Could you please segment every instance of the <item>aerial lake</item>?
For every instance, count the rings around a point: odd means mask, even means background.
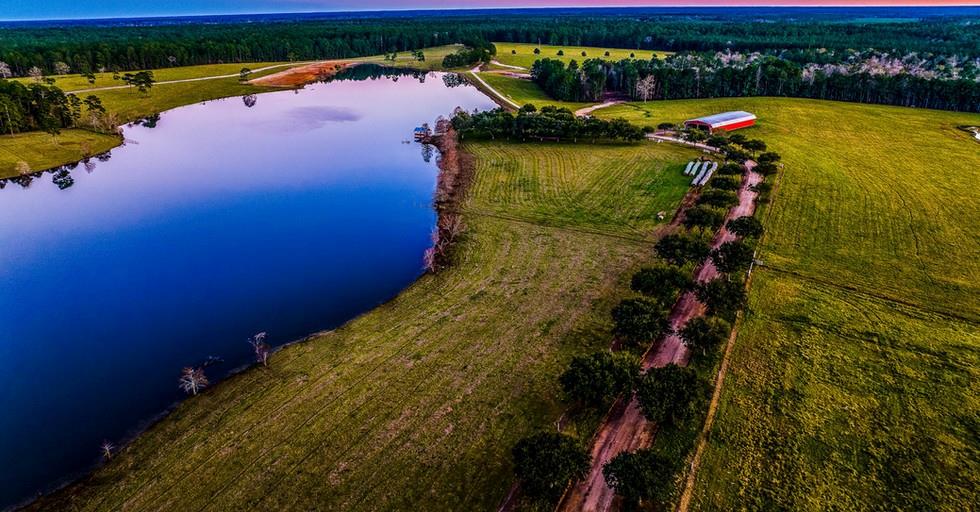
[[[104,439],[120,445],[185,395],[176,386],[183,366],[205,367],[212,384],[255,359],[247,338],[266,330],[272,345],[293,341],[320,330],[331,329],[389,299],[420,276],[435,220],[432,201],[437,173],[437,151],[416,143],[405,143],[416,126],[461,107],[467,110],[492,108],[494,104],[473,87],[458,86],[442,74],[379,77],[361,81],[340,80],[291,91],[213,101],[165,112],[159,118],[125,128],[126,144],[105,156],[29,179],[6,180],[0,192],[0,454],[0,510],[91,468],[98,460]]]

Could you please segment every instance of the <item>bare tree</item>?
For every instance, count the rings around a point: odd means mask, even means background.
[[[261,332],[251,337],[248,341],[253,348],[255,353],[256,361],[260,363],[264,366],[268,366],[268,356],[270,352],[270,346],[266,343],[267,333],[265,332]]]
[[[652,96],[656,83],[653,75],[648,75],[648,76],[638,81],[636,85],[636,93],[638,98],[645,102]]]
[[[28,76],[34,80],[40,82],[43,78],[44,75],[42,71],[39,67],[33,65],[28,71]]]
[[[70,71],[70,67],[67,63],[59,61],[53,64],[53,69],[56,75],[67,75]]]
[[[31,169],[29,164],[24,161],[18,161],[15,165],[15,170],[20,176],[26,175],[31,173]]]
[[[13,75],[9,65],[6,62],[0,61],[0,78],[4,79],[9,78]]]
[[[113,456],[116,448],[114,444],[107,440],[104,440],[100,447],[103,459],[106,461],[110,460]]]
[[[173,66],[176,64],[177,59],[175,56],[171,55],[167,57],[167,59],[170,65]]]
[[[197,395],[200,390],[208,386],[209,382],[204,372],[203,368],[199,368],[185,367],[179,380],[179,387],[187,393]]]

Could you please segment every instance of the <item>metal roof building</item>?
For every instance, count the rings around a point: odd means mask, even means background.
[[[757,118],[755,115],[744,111],[732,111],[688,120],[684,122],[685,127],[697,127],[705,129],[710,132],[717,130],[731,131],[737,129],[754,125]]]

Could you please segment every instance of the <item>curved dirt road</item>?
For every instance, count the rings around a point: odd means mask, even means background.
[[[154,82],[154,86],[159,85],[202,81],[218,79],[240,77],[239,73],[232,74],[209,76],[175,80]],[[84,89],[66,91],[64,92],[77,93],[93,92],[100,91],[122,89],[129,88],[129,85],[117,85],[115,86],[108,86]],[[284,67],[304,65],[301,61],[300,63],[291,63],[272,65],[252,70],[253,73]]]
[[[652,446],[657,426],[644,418],[635,397],[631,397],[625,405],[617,404],[612,410],[596,436],[590,452],[592,465],[586,479],[575,484],[564,497],[557,510],[562,511],[583,511],[592,512],[612,510],[615,499],[615,492],[606,485],[601,468],[619,453]],[[643,356],[643,370],[664,366],[671,363],[686,366],[689,359],[688,351],[677,334],[671,334],[656,344]],[[726,221],[737,217],[754,214],[756,193],[750,187],[761,182],[762,176],[754,172],[755,163],[750,161],[746,163],[747,170],[741,187],[738,192],[739,203],[729,211]],[[690,291],[679,298],[670,315],[670,326],[673,331],[680,329],[688,320],[704,314],[704,307]],[[695,271],[695,280],[700,283],[715,279],[719,274],[712,261],[708,259]],[[738,237],[723,226],[713,241],[712,248],[716,248],[726,242],[734,240]]]

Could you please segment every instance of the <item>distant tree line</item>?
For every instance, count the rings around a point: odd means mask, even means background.
[[[715,57],[689,54],[677,54],[664,59],[639,60],[629,59],[613,62],[590,58],[580,64],[574,60],[567,63],[547,58],[536,61],[531,70],[532,79],[553,98],[564,101],[596,101],[609,91],[641,101],[651,100],[755,96],[785,96],[975,112],[980,111],[980,83],[975,65],[963,68],[973,76],[966,78],[931,78],[929,73],[900,69],[894,73],[865,65],[833,66],[808,65],[773,56],[758,56],[749,60],[729,61]]]
[[[622,119],[615,119],[608,121],[594,118],[578,117],[567,109],[547,106],[538,111],[533,105],[525,105],[515,114],[502,109],[471,113],[457,109],[451,121],[453,126],[461,137],[520,140],[548,140],[572,142],[585,141],[595,142],[601,140],[638,141],[644,138],[643,130]]]
[[[181,23],[146,25],[88,25],[4,26],[0,46],[0,61],[5,62],[14,76],[26,76],[32,66],[48,73],[119,71],[201,64],[341,58],[385,54],[447,44],[486,41],[520,42],[557,45],[582,45],[670,51],[717,51],[721,50],[766,51],[777,49],[783,58],[800,62],[816,62],[814,55],[836,59],[827,49],[876,48],[884,51],[930,53],[975,58],[980,44],[980,24],[973,20],[947,16],[897,23],[854,23],[799,14],[792,18],[773,16],[766,19],[732,15],[649,15],[632,13],[532,14],[502,14],[491,17],[483,15],[450,16],[362,17],[256,23],[236,21],[209,23]]]

